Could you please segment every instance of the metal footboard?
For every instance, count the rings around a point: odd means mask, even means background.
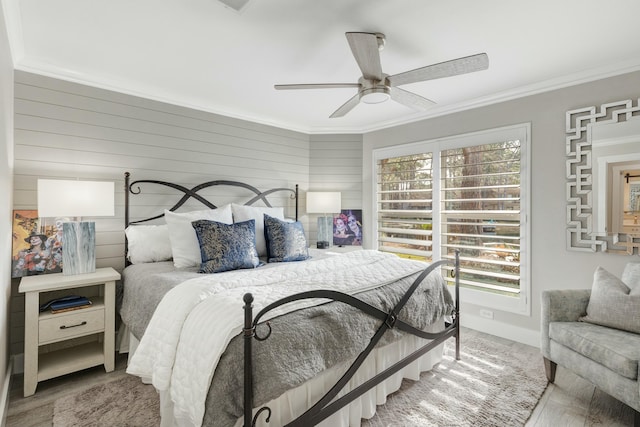
[[[253,416],[253,388],[252,339],[265,340],[271,335],[271,326],[266,322],[268,330],[263,337],[256,333],[256,328],[265,314],[278,307],[299,300],[314,298],[322,298],[344,303],[380,320],[381,324],[375,332],[366,348],[359,354],[349,368],[330,390],[315,404],[300,416],[286,425],[290,427],[304,427],[316,425],[386,379],[450,338],[455,336],[456,342],[455,352],[456,360],[460,360],[459,277],[459,252],[456,251],[455,260],[443,260],[432,263],[416,278],[408,290],[389,312],[385,312],[348,294],[329,290],[318,290],[295,294],[277,301],[265,307],[254,318],[252,309],[253,297],[250,293],[244,295],[244,307],[245,323],[243,331],[244,341],[244,427],[253,427],[260,416],[264,414],[268,423],[272,410],[266,406],[261,408]],[[432,333],[421,330],[399,319],[398,315],[420,284],[430,273],[446,264],[454,264],[455,284],[455,304],[451,323],[447,323],[442,331]],[[353,376],[386,332],[394,328],[431,341],[339,398],[335,398]]]

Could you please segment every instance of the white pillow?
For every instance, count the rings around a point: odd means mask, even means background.
[[[127,257],[132,264],[166,261],[172,259],[172,252],[168,226],[166,225],[131,225],[125,229],[128,247]]]
[[[579,319],[579,320],[604,326],[611,327],[640,334],[640,287],[635,287],[631,288],[618,278],[601,267],[597,267],[595,274],[590,297],[586,311],[587,315]]]
[[[264,231],[264,214],[266,214],[277,219],[284,220],[284,209],[281,207],[258,207],[234,204],[232,204],[233,219],[235,223],[255,219],[256,248],[260,257],[267,257],[267,249]]]
[[[622,274],[621,280],[629,287],[633,289],[633,288],[640,287],[640,263],[635,262],[631,262],[626,264],[624,270]]]
[[[182,268],[196,266],[200,266],[202,261],[199,243],[194,229],[191,222],[197,220],[202,219],[215,221],[227,224],[232,224],[233,220],[231,206],[227,204],[217,209],[211,209],[181,213],[177,213],[166,210],[164,211],[165,219],[169,229],[169,234],[174,264],[175,268]]]

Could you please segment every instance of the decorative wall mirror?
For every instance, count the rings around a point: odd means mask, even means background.
[[[583,251],[604,251],[628,254],[640,254],[640,175],[640,153],[640,106],[631,99],[570,111],[566,113],[567,192],[567,249]]]

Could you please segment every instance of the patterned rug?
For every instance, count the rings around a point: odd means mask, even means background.
[[[515,352],[508,341],[492,338],[487,339],[485,334],[473,332],[468,334],[462,333],[461,361],[455,361],[454,340],[446,342],[444,359],[433,371],[424,373],[419,381],[405,380],[400,390],[388,397],[386,404],[379,407],[373,419],[363,421],[363,427],[462,426],[523,426],[531,414],[547,385],[541,357],[536,349],[526,352]],[[99,426],[121,426],[142,427],[159,425],[159,410],[158,397],[152,386],[144,385],[136,378],[128,376],[109,383],[92,387],[82,392],[59,399],[54,404],[54,427]]]

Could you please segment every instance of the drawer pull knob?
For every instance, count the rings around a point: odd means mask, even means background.
[[[76,327],[83,326],[87,324],[87,321],[82,321],[81,323],[73,325],[68,326],[64,325],[60,326],[60,329],[65,330],[63,329],[68,329]]]

